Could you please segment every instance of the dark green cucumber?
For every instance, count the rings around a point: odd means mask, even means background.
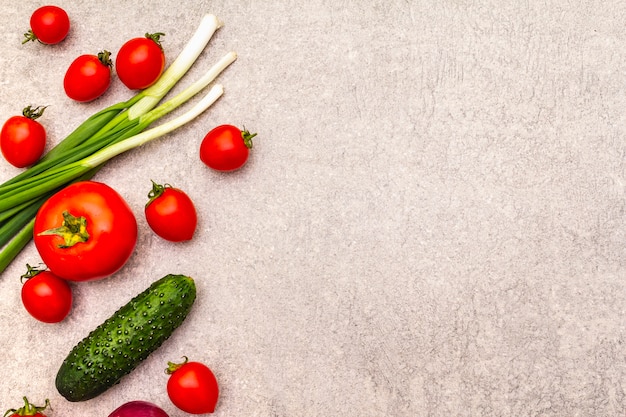
[[[129,373],[161,345],[184,320],[189,312],[196,298],[196,287],[192,278],[181,275],[168,275],[153,283],[150,287],[135,297],[90,333],[74,347],[62,364],[56,377],[56,387],[60,394],[68,400],[73,402],[89,400],[101,394],[119,382],[121,378]]]

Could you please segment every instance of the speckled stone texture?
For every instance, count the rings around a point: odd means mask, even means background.
[[[120,191],[138,217],[139,239],[135,254],[120,273],[100,281],[73,285],[75,301],[71,316],[61,324],[47,325],[31,320],[20,304],[20,279],[26,264],[40,261],[31,244],[0,277],[1,408],[20,407],[23,394],[36,403],[49,398],[53,407],[50,416],[106,416],[123,402],[139,399],[156,402],[172,417],[185,416],[170,403],[165,392],[167,361],[187,357],[207,363],[215,372],[222,390],[215,416],[373,416],[623,416],[626,412],[625,308],[626,58],[626,3],[619,1],[343,1],[277,2],[255,1],[55,1],[67,10],[73,24],[70,36],[60,46],[20,45],[31,11],[44,2],[3,2],[0,17],[0,114],[5,120],[28,104],[49,105],[42,120],[52,146],[94,111],[132,96],[115,76],[108,94],[90,104],[73,103],[63,95],[62,78],[67,65],[79,54],[118,49],[129,38],[157,31],[166,32],[163,42],[168,63],[178,54],[205,13],[215,13],[224,23],[180,87],[194,80],[224,53],[234,49],[240,58],[219,78],[226,93],[208,112],[175,133],[112,160],[95,177]],[[68,403],[53,388],[56,370],[73,345],[132,296],[169,272],[194,276],[199,298],[185,324],[153,355],[117,386],[87,403]],[[166,243],[151,232],[142,214],[152,179],[185,189],[198,207],[199,225],[194,240],[183,244]],[[198,158],[199,143],[208,130],[221,123],[233,123],[258,133],[251,159],[243,170],[228,174],[212,173]],[[0,181],[20,171],[0,162]]]

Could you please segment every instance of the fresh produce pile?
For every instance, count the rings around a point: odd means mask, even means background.
[[[113,71],[133,95],[130,99],[107,107],[89,117],[64,139],[44,154],[47,139],[44,125],[40,121],[47,107],[30,105],[5,122],[0,133],[0,149],[6,162],[24,170],[0,186],[0,274],[32,239],[41,259],[40,266],[26,265],[21,294],[24,309],[35,319],[47,323],[61,323],[72,311],[72,283],[104,279],[120,271],[136,251],[138,224],[135,214],[120,194],[106,183],[93,179],[98,170],[111,158],[171,132],[200,115],[223,95],[223,86],[211,83],[237,58],[234,52],[227,53],[199,79],[167,101],[162,100],[195,62],[222,23],[214,15],[206,15],[192,37],[176,59],[168,67],[161,43],[166,34],[160,32],[130,39],[114,54],[105,50],[93,55],[81,55],[69,64],[62,81],[67,98],[79,102],[88,102],[98,99],[110,88]],[[169,274],[153,282],[148,288],[125,303],[110,317],[89,333],[68,353],[55,378],[56,389],[68,401],[85,401],[96,397],[115,385],[168,339],[185,320],[197,297],[194,279],[180,274]],[[146,222],[158,237],[174,243],[193,239],[197,224],[197,210],[191,198],[181,189],[152,181],[144,211]],[[174,406],[189,414],[213,413],[218,401],[219,387],[213,372],[203,363],[183,357],[181,362],[169,362],[163,367],[169,375],[165,390]],[[216,171],[227,172],[240,169],[248,160],[254,134],[229,124],[214,127],[205,134],[198,152],[198,162]],[[70,17],[66,11],[56,6],[43,6],[33,12],[23,43],[55,44],[64,41],[70,30]],[[121,405],[108,417],[168,417],[158,405],[144,401],[134,401]],[[6,416],[43,416],[50,405],[47,399],[43,405],[35,406],[25,396],[23,407],[7,409]],[[155,127],[150,126],[206,89],[205,96],[183,114]]]

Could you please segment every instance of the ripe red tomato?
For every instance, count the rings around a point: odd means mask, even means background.
[[[146,219],[150,227],[156,234],[164,239],[175,242],[191,240],[196,229],[197,223],[197,215],[195,207],[192,201],[186,193],[179,189],[174,188],[166,184],[165,186],[157,184],[153,180],[153,187],[148,195],[149,200],[145,207],[145,213]]]
[[[45,409],[50,407],[50,403],[48,399],[45,400],[44,406],[37,406],[32,404],[28,401],[27,397],[23,397],[24,406],[18,409],[10,409],[5,412],[4,416],[13,417],[22,416],[43,417],[47,417],[42,413]]]
[[[48,5],[36,9],[31,16],[30,21],[30,25],[31,29],[24,35],[26,39],[22,43],[37,40],[45,44],[57,44],[67,37],[70,27],[70,21],[67,13],[62,8],[52,5]]]
[[[132,89],[144,89],[150,86],[156,82],[162,73],[165,65],[165,56],[160,41],[160,37],[165,35],[162,33],[149,34],[147,32],[144,38],[135,38],[128,41],[121,47],[116,57],[115,66],[118,77],[127,88]]]
[[[21,278],[26,280],[22,287],[21,294],[22,302],[25,308],[31,316],[40,321],[47,323],[57,323],[62,321],[70,312],[72,305],[72,291],[68,283],[64,280],[58,277],[49,271],[41,271],[27,264],[28,272]]]
[[[55,194],[44,203],[35,217],[34,230],[34,243],[43,261],[54,274],[62,278],[73,281],[84,281],[100,279],[111,275],[123,267],[132,254],[136,245],[138,229],[136,219],[126,201],[111,187],[103,183],[92,181],[82,181],[70,185]]]
[[[41,107],[33,108],[29,106],[23,109],[22,116],[14,116],[8,119],[3,126],[0,132],[0,149],[5,159],[11,164],[16,167],[21,168],[29,166],[39,160],[45,148],[46,140],[46,133],[45,128],[35,120],[43,114],[45,107]]]
[[[249,151],[252,147],[252,139],[257,133],[252,134],[246,130],[242,130],[232,125],[221,125],[210,131],[204,138],[200,147],[200,159],[209,167],[219,171],[232,171],[241,168],[246,162],[249,155]]]
[[[64,78],[64,88],[68,97],[79,102],[86,102],[94,100],[104,94],[109,87],[111,82],[111,70],[112,62],[110,58],[110,52],[105,50],[97,55],[82,55],[75,59],[69,66]]]
[[[181,364],[177,364],[169,362],[167,372],[170,376],[167,383],[167,389],[168,395],[173,404],[181,410],[187,413],[194,414],[213,413],[219,397],[219,389],[217,381],[212,371],[205,365],[199,362],[189,362],[185,356],[185,361]]]

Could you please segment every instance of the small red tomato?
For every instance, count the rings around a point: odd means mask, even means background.
[[[23,416],[42,417],[47,417],[42,413],[45,409],[50,407],[50,403],[48,399],[45,400],[44,406],[36,406],[32,404],[28,401],[27,397],[23,397],[24,406],[18,409],[10,409],[5,412],[4,416],[11,417]]]
[[[26,39],[22,43],[38,40],[40,42],[46,44],[56,44],[62,41],[68,34],[70,27],[70,21],[67,13],[61,8],[56,6],[48,5],[36,9],[31,16],[30,21],[30,25],[31,29],[24,35]]]
[[[200,147],[200,159],[210,168],[220,171],[232,171],[241,168],[246,162],[249,155],[249,151],[252,147],[252,139],[257,133],[252,134],[246,130],[241,130],[235,126],[231,125],[221,125],[210,131],[204,138]]]
[[[37,120],[43,113],[46,107],[39,107],[33,108],[29,106],[23,109],[22,116],[14,116],[8,119],[3,126],[0,132],[0,149],[5,159],[14,166],[20,168],[32,165],[41,157],[45,148],[46,140],[46,132],[44,128]]]
[[[22,301],[25,308],[31,316],[40,321],[46,323],[57,323],[62,321],[70,312],[72,305],[72,292],[69,284],[49,271],[41,271],[27,264],[28,272],[21,278],[26,280],[22,287],[21,294]]]
[[[170,376],[167,383],[167,389],[168,395],[173,404],[181,410],[187,413],[196,414],[213,413],[219,397],[219,389],[217,381],[212,371],[205,365],[199,362],[189,362],[185,356],[185,361],[181,364],[177,364],[170,362],[166,371]]]
[[[195,207],[191,199],[182,190],[174,188],[166,184],[165,186],[157,184],[153,181],[153,187],[148,195],[149,200],[145,207],[145,215],[148,223],[152,230],[159,236],[164,239],[175,242],[191,240],[196,229],[197,223],[197,215]]]
[[[86,102],[94,100],[104,94],[109,87],[111,82],[111,70],[112,62],[110,58],[110,52],[105,50],[97,55],[82,55],[75,59],[70,65],[64,77],[64,88],[68,97],[79,102]]]
[[[128,41],[123,45],[118,52],[115,63],[116,73],[123,84],[130,89],[143,89],[148,87],[155,83],[162,73],[165,65],[165,56],[160,41],[160,37],[165,35],[162,33],[151,34],[147,33],[144,38],[135,38]]]

